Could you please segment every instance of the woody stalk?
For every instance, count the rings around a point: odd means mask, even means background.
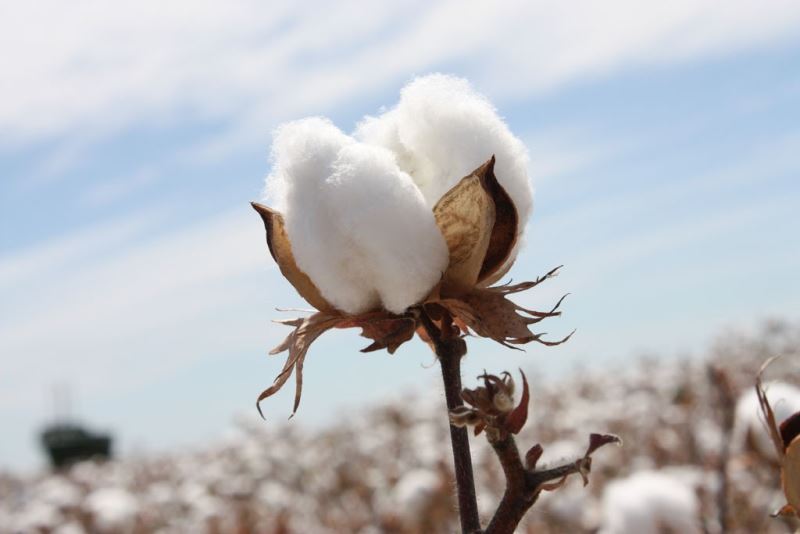
[[[531,282],[497,285],[514,263],[533,204],[526,149],[499,117],[492,105],[464,80],[437,74],[417,79],[403,89],[398,105],[379,116],[365,118],[349,136],[325,119],[312,117],[280,126],[272,144],[273,170],[266,183],[270,204],[252,203],[264,222],[269,251],[285,278],[316,311],[305,317],[281,321],[293,330],[271,354],[288,353],[282,371],[258,397],[257,405],[281,389],[293,374],[295,381],[294,415],[301,400],[303,368],[311,343],[325,331],[335,328],[358,328],[371,342],[362,352],[386,349],[390,353],[416,336],[431,347],[440,362],[448,410],[462,532],[512,532],[541,492],[556,489],[572,472],[587,478],[594,449],[617,438],[593,433],[585,456],[564,466],[538,471],[535,464],[542,447],[534,444],[523,460],[513,439],[527,421],[529,393],[525,376],[518,404],[510,374],[480,376],[482,387],[462,389],[460,364],[467,351],[466,336],[483,336],[511,348],[532,342],[548,345],[563,343],[570,337],[548,342],[532,326],[559,313],[560,299],[551,310],[541,311],[523,308],[508,297],[534,287],[557,274],[557,268]],[[486,530],[482,530],[477,508],[467,427],[484,432],[498,456],[506,476],[507,490]]]

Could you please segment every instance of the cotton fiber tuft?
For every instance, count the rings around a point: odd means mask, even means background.
[[[521,141],[512,135],[491,104],[461,79],[438,74],[416,79],[403,89],[397,106],[381,116],[365,118],[350,137],[325,118],[310,118],[283,124],[276,132],[272,148],[273,170],[267,180],[267,190],[276,209],[284,215],[286,230],[297,267],[307,275],[327,301],[342,312],[354,314],[381,308],[399,314],[428,295],[448,267],[449,251],[431,210],[438,200],[465,176],[496,155],[495,175],[516,204],[522,230],[532,207],[532,192],[527,174],[528,155]]]

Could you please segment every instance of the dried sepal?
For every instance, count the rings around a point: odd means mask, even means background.
[[[589,481],[588,476],[591,470],[592,462],[592,454],[599,448],[612,443],[621,445],[622,441],[619,437],[609,434],[591,434],[585,455],[572,462],[555,467],[536,471],[529,467],[529,476],[533,477],[536,482],[537,491],[553,491],[562,487],[570,475],[579,474],[585,487]],[[531,463],[535,465],[541,455],[541,448],[537,443],[526,455],[526,464]],[[528,455],[533,457],[529,460]]]
[[[482,419],[480,415],[477,411],[466,406],[459,406],[450,411],[449,416],[451,425],[458,427],[462,427],[478,425],[482,423]]]
[[[495,283],[503,277],[513,264],[512,252],[516,244],[518,237],[519,220],[516,207],[512,199],[498,181],[494,172],[495,159],[493,155],[485,167],[485,171],[482,175],[482,185],[493,201],[495,212],[495,219],[491,234],[490,243],[485,255],[478,278],[478,284],[485,287]]]
[[[800,437],[796,437],[787,448],[781,464],[781,481],[783,490],[788,504],[797,515],[800,510]]]
[[[507,298],[509,295],[530,289],[557,274],[558,268],[552,270],[546,275],[534,281],[510,285],[504,285],[488,288],[475,288],[468,293],[457,298],[443,298],[437,302],[451,313],[458,324],[480,336],[490,338],[510,348],[518,348],[513,346],[528,343],[533,341],[550,346],[564,343],[571,337],[572,333],[560,340],[552,341],[543,339],[543,334],[531,332],[530,327],[546,318],[560,315],[559,307],[566,295],[560,299],[553,308],[545,312],[528,309],[518,305]]]
[[[461,397],[463,401],[486,415],[494,414],[495,410],[491,392],[484,386],[472,389],[464,388],[461,393]]]
[[[591,433],[589,440],[589,444],[584,456],[589,457],[597,450],[602,447],[609,444],[614,444],[620,446],[622,445],[622,440],[618,436],[611,434],[605,434]]]
[[[386,349],[391,355],[404,343],[412,339],[417,327],[416,319],[410,315],[397,316],[382,312],[375,312],[348,317],[342,322],[337,324],[337,328],[344,328],[357,327],[362,329],[361,336],[372,340],[374,342],[360,351],[366,353]]]
[[[529,386],[524,372],[520,369],[520,373],[523,381],[523,389],[519,405],[510,413],[506,419],[506,430],[513,434],[518,434],[524,426],[527,421],[528,416],[529,394]]]
[[[259,413],[263,416],[260,406],[260,402],[278,392],[294,372],[296,383],[295,397],[292,415],[297,411],[301,399],[303,379],[302,372],[305,358],[310,345],[325,331],[335,328],[348,328],[357,327],[362,329],[362,336],[373,340],[372,344],[365,348],[362,352],[369,352],[385,348],[389,353],[393,353],[399,346],[413,337],[417,327],[415,318],[410,315],[397,316],[386,312],[374,312],[351,316],[343,315],[338,313],[318,312],[308,317],[277,321],[279,323],[294,327],[293,331],[277,346],[269,353],[274,355],[288,350],[289,354],[282,370],[274,380],[273,384],[258,396],[257,405]]]
[[[458,294],[468,291],[477,284],[490,243],[495,221],[495,202],[485,185],[486,173],[493,173],[494,157],[486,163],[462,179],[439,200],[433,209],[435,220],[446,242],[449,252],[449,264],[442,281],[448,292]]]
[[[774,413],[766,395],[766,391],[763,385],[762,377],[765,371],[778,357],[771,357],[761,367],[756,377],[756,383],[755,387],[757,396],[769,437],[775,448],[779,459],[783,459],[785,448]]]
[[[294,319],[278,322],[295,327],[285,340],[269,353],[274,355],[288,350],[289,354],[282,370],[274,380],[273,384],[262,392],[257,399],[256,405],[260,415],[264,417],[260,407],[261,401],[279,391],[291,375],[295,372],[297,385],[292,416],[296,411],[299,405],[302,389],[302,369],[304,360],[311,343],[324,332],[334,327],[342,320],[341,316],[322,312],[318,312],[306,318]]]
[[[319,290],[307,275],[297,265],[293,255],[290,241],[286,231],[283,216],[275,210],[253,201],[252,206],[261,217],[265,225],[267,242],[270,253],[278,265],[281,272],[303,298],[317,310],[331,312],[336,309],[321,295]]]

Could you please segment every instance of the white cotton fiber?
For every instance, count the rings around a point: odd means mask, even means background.
[[[311,118],[289,123],[278,128],[273,145],[273,170],[267,184],[277,210],[283,213],[297,266],[307,274],[331,304],[346,313],[357,313],[381,307],[399,314],[428,294],[447,268],[448,251],[431,211],[438,200],[461,179],[495,154],[495,174],[518,208],[521,232],[532,209],[532,190],[527,176],[528,154],[521,141],[512,135],[491,104],[464,80],[439,74],[416,79],[402,90],[399,105],[381,116],[364,119],[352,138],[324,118]]]
[[[528,174],[528,153],[522,142],[513,135],[487,99],[474,91],[467,80],[440,74],[434,74],[415,79],[402,90],[400,100],[396,107],[377,117],[368,117],[358,126],[355,137],[363,142],[386,147],[394,153],[401,169],[410,175],[421,190],[429,206],[433,206],[459,180],[481,165],[494,154],[496,158],[495,175],[514,201],[520,216],[520,231],[523,230],[532,210],[532,190]]]
[[[700,506],[699,499],[692,484],[683,477],[659,471],[642,471],[624,479],[615,480],[608,484],[603,494],[602,503],[603,526],[600,531],[601,534],[658,534],[662,532],[672,532],[686,534],[700,533]]]
[[[411,178],[399,169],[393,156],[385,149],[356,142],[325,119],[311,118],[286,124],[278,130],[273,146],[274,170],[268,181],[277,209],[285,215],[287,232],[298,267],[310,277],[325,298],[337,308],[348,313],[359,313],[382,306],[395,313],[401,313],[424,297],[439,280],[447,266],[448,252],[432,213]]]

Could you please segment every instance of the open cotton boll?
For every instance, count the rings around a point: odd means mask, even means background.
[[[357,143],[326,120],[315,118],[290,123],[279,128],[273,145],[274,171],[269,180],[269,188],[279,211],[284,213],[287,232],[298,267],[309,276],[325,299],[338,309],[348,313],[360,313],[381,306],[398,314],[424,297],[439,280],[447,266],[448,250],[430,209],[411,178],[399,169],[393,156],[383,148]]]
[[[300,207],[306,195],[310,194],[324,178],[330,175],[332,165],[342,147],[355,141],[342,132],[328,119],[321,117],[311,117],[283,124],[275,131],[272,148],[273,172],[267,179],[267,192],[277,210],[288,217],[291,210],[289,206]],[[298,213],[294,213],[296,223],[302,222]],[[311,213],[313,205],[301,206]]]
[[[489,101],[474,91],[467,80],[440,74],[435,74],[415,79],[402,90],[400,100],[395,108],[377,117],[367,117],[357,128],[355,137],[364,142],[386,147],[393,152],[401,169],[409,174],[420,189],[431,207],[462,178],[485,162],[492,154],[496,156],[495,173],[500,183],[513,199],[519,215],[521,231],[532,211],[532,190],[528,175],[528,155],[524,144],[512,134]]]
[[[441,277],[448,264],[449,251],[432,212],[426,205],[423,197],[408,174],[399,170],[392,156],[387,150],[361,144],[351,144],[342,149],[334,165],[334,172],[324,185],[323,193],[329,204],[332,221],[351,244],[351,253],[342,258],[341,269],[352,273],[356,261],[367,276],[359,280],[361,284],[371,284],[384,307],[391,312],[400,313],[426,296]]]
[[[662,532],[673,532],[685,534],[700,533],[700,503],[694,487],[681,477],[656,471],[643,471],[622,479],[616,480],[608,484],[603,494],[602,503],[603,526],[600,531],[601,534],[658,534]]]

